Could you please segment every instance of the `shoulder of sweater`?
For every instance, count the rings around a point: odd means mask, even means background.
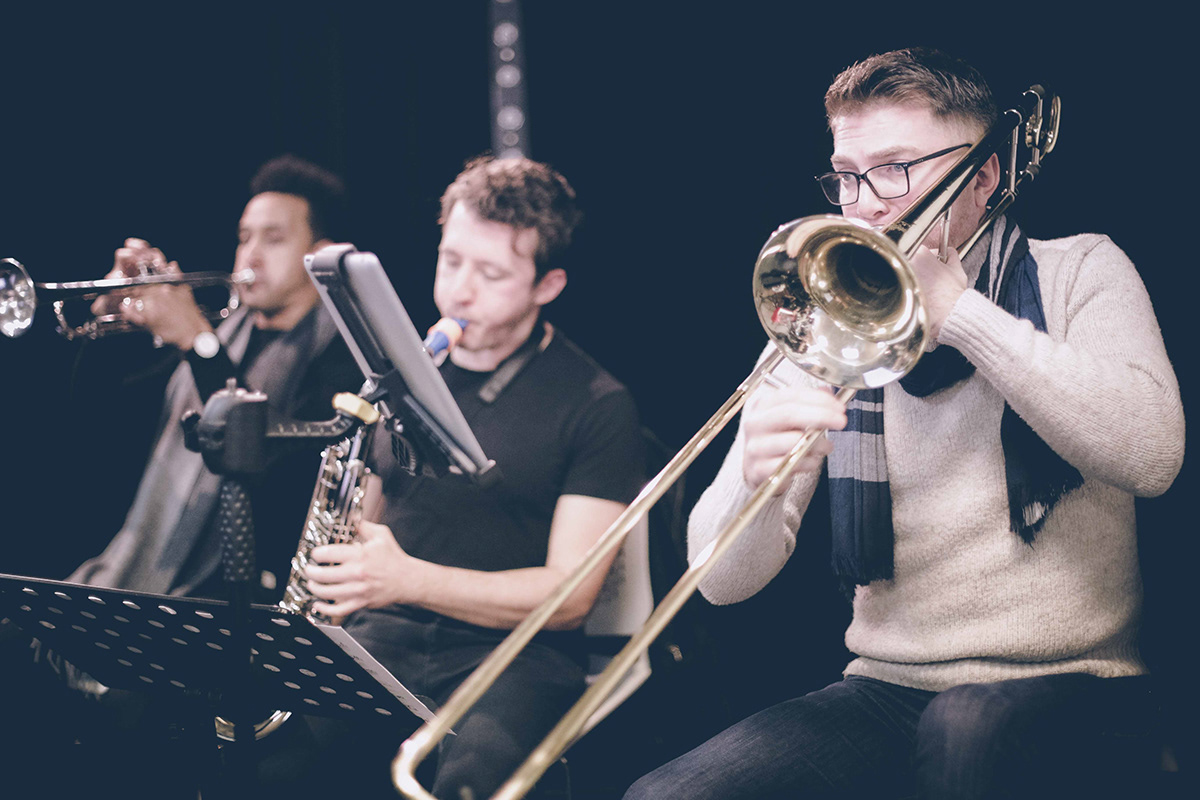
[[[1048,293],[1047,299],[1053,304],[1055,296],[1062,302],[1078,302],[1106,294],[1112,297],[1119,297],[1128,293],[1145,294],[1145,288],[1137,268],[1123,250],[1106,235],[1090,233],[1049,240],[1029,240],[1031,252],[1037,263],[1043,291]]]
[[[1077,259],[1081,262],[1087,255],[1128,261],[1128,257],[1106,234],[1083,233],[1070,236],[1045,240],[1029,239],[1030,250],[1040,265],[1046,260],[1056,258],[1068,261]]]

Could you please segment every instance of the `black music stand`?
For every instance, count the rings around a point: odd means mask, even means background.
[[[458,472],[485,486],[500,480],[499,470],[483,451],[433,363],[376,255],[358,251],[351,245],[331,245],[305,257],[305,267],[349,349],[373,391],[364,396],[378,404],[395,437],[402,434],[418,462],[435,475]]]
[[[0,574],[0,613],[108,687],[157,693],[185,704],[205,699],[215,714],[223,699],[237,690],[230,684],[245,680],[240,649],[234,643],[233,610],[223,601],[174,597]],[[251,605],[248,627],[253,640],[254,665],[250,677],[253,697],[263,708],[345,719],[404,718],[409,712],[426,721],[432,712],[339,627],[316,623],[273,606]]]

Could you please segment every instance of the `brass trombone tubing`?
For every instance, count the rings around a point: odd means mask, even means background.
[[[700,553],[639,630],[613,659],[609,666],[559,722],[543,742],[493,796],[494,800],[517,800],[525,795],[547,769],[570,745],[585,722],[599,707],[637,660],[688,601],[700,583],[775,495],[816,441],[825,435],[823,430],[809,430],[794,446],[775,472],[757,488],[732,522]],[[835,398],[845,405],[856,392],[855,388],[841,388]]]
[[[395,788],[411,800],[437,800],[415,779],[415,769],[463,716],[598,564],[618,547],[636,523],[743,406],[746,398],[786,356],[778,341],[775,349],[741,384],[736,391],[646,487],[597,542],[577,569],[494,650],[448,700],[447,704],[402,745],[391,767]],[[526,794],[551,764],[572,744],[587,721],[695,591],[702,580],[770,500],[824,431],[812,430],[801,437],[773,474],[759,486],[731,523],[698,556],[644,624],[562,719],[497,791],[492,800],[516,800]],[[1020,179],[1037,177],[1041,156],[1053,149],[1057,136],[1059,105],[1055,96],[1048,116],[1043,116],[1042,90],[1036,86],[1024,95],[1034,102],[1027,115],[1012,108],[935,183],[886,229],[863,237],[882,236],[908,260],[976,174],[1005,143],[1011,149],[1009,181],[998,203],[957,251],[961,260],[1016,196],[1015,157],[1022,122],[1026,124],[1026,143],[1033,155],[1029,166],[1021,172]],[[845,405],[857,390],[843,386],[835,397]],[[860,244],[885,250],[880,244]],[[1035,123],[1037,134],[1028,132]]]
[[[392,765],[393,782],[402,794],[415,800],[435,800],[415,778],[415,770],[437,744],[467,712],[589,575],[622,544],[635,525],[677,480],[684,471],[741,409],[747,397],[785,357],[777,348],[763,360],[728,399],[654,478],[649,481],[638,495],[588,552],[581,564],[532,612],[523,620],[458,688],[434,717],[403,743]],[[571,742],[567,741],[555,746],[559,755]],[[596,695],[589,691],[579,702],[586,698],[592,703]],[[618,673],[618,679],[628,671],[628,666]],[[536,749],[525,765],[538,754]],[[618,656],[626,655],[628,645]],[[561,721],[554,731],[562,727]]]
[[[1058,121],[1061,111],[1061,100],[1055,95],[1050,100],[1050,109],[1043,109],[1044,91],[1039,85],[1026,90],[1024,97],[1032,103],[1031,118],[1037,125],[1038,140],[1029,144],[1032,152],[1032,161],[1023,169],[1018,171],[1017,166],[1020,126],[1011,132],[1007,158],[1007,184],[1002,190],[1000,196],[972,234],[957,251],[961,260],[971,250],[982,235],[1017,199],[1020,187],[1027,181],[1031,181],[1038,175],[1041,165],[1041,158],[1053,150],[1058,138]],[[1009,110],[1008,114],[1017,113]]]

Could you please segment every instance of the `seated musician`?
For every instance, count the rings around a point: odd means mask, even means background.
[[[828,431],[778,496],[701,585],[702,594],[717,605],[738,602],[759,592],[786,563],[823,464],[831,477],[834,567],[854,594],[846,645],[855,655],[840,682],[759,712],[635,783],[626,798],[924,797],[941,798],[1113,796],[1139,796],[1116,788],[1132,778],[1133,744],[1144,740],[1155,703],[1137,641],[1142,592],[1134,518],[1134,497],[1159,495],[1171,485],[1183,461],[1184,423],[1179,391],[1145,290],[1129,258],[1106,236],[1089,234],[1049,241],[1029,240],[1011,217],[1002,217],[964,259],[923,247],[911,260],[927,309],[934,346],[905,379],[856,397],[845,410],[823,385],[786,360],[750,400],[724,465],[691,514],[688,545],[693,557],[712,540],[807,430]],[[833,137],[832,171],[818,179],[844,215],[880,229],[895,219],[993,125],[998,112],[979,72],[936,51],[913,49],[872,56],[839,74],[824,100]],[[975,230],[1000,177],[994,154],[953,205],[948,240],[957,248]]]
[[[96,311],[117,312],[164,342],[164,363],[173,368],[152,453],[123,526],[103,551],[77,568],[66,580],[89,585],[173,595],[217,597],[223,594],[217,500],[220,479],[205,470],[200,455],[185,449],[179,418],[235,377],[240,385],[266,392],[272,409],[284,415],[313,420],[330,418],[332,396],[339,391],[357,391],[363,379],[303,267],[303,256],[344,237],[344,192],[340,178],[302,159],[286,156],[265,162],[250,182],[250,197],[238,222],[234,272],[251,271],[255,281],[240,290],[241,306],[214,330],[186,286],[158,286],[135,289],[127,302],[111,297],[98,299]],[[24,721],[7,728],[16,741],[0,740],[0,765],[16,786],[23,785],[22,776],[47,775],[46,796],[58,796],[55,782],[83,781],[87,789],[120,785],[125,797],[166,797],[182,784],[194,788],[194,780],[176,763],[185,751],[164,734],[178,724],[177,707],[145,694],[109,690],[34,640],[24,635],[4,641],[0,661],[17,692],[4,693],[0,705],[11,719]],[[311,456],[275,459],[262,481],[251,486],[264,603],[277,601],[301,530],[319,458]],[[146,241],[130,238],[116,252],[111,277],[134,276],[146,271],[177,272],[179,267]],[[83,792],[63,788],[64,796]]]
[[[283,416],[314,420],[332,417],[331,400],[336,392],[358,390],[363,380],[303,265],[304,256],[344,237],[344,193],[339,177],[290,155],[264,163],[250,184],[251,195],[239,222],[234,272],[250,271],[255,280],[239,290],[241,305],[215,332],[186,286],[147,286],[116,307],[128,320],[156,336],[179,355],[180,362],[168,385],[159,434],[124,526],[104,551],[75,569],[68,581],[154,593],[217,597],[223,594],[216,507],[220,478],[205,469],[200,456],[185,449],[179,420],[187,410],[200,410],[208,397],[236,376],[239,385],[264,392],[272,409]],[[275,603],[295,549],[319,459],[312,457],[276,459],[264,479],[251,487],[259,565],[265,572],[261,601]],[[147,264],[163,272],[179,272],[158,249],[139,239],[128,239],[116,253],[112,278],[138,274]],[[101,297],[97,305],[113,302]]]
[[[642,443],[635,407],[629,392],[543,317],[542,308],[561,294],[567,282],[564,254],[578,219],[574,191],[560,174],[543,164],[523,159],[477,159],[469,164],[442,196],[434,298],[442,315],[467,321],[465,333],[439,370],[485,453],[497,463],[503,479],[485,489],[462,475],[410,476],[392,457],[389,437],[376,435],[383,491],[382,523],[362,522],[355,543],[316,547],[307,575],[312,593],[329,602],[328,614],[346,619],[343,627],[415,694],[441,704],[493,648],[568,575],[637,493],[643,479]],[[584,689],[580,627],[605,577],[595,573],[552,619],[549,628],[529,645],[438,751],[431,791],[440,798],[490,797]],[[323,749],[322,763],[352,760],[357,766],[336,773],[339,792],[351,774],[356,796],[394,797],[388,765],[410,728],[355,733],[344,750],[322,740],[321,720],[309,720]]]

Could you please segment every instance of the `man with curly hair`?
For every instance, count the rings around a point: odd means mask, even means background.
[[[411,690],[441,704],[477,664],[568,575],[639,490],[643,469],[639,426],[631,394],[541,316],[542,308],[560,294],[567,282],[563,256],[579,218],[573,189],[560,174],[543,164],[524,159],[483,159],[471,162],[443,194],[434,297],[441,314],[467,322],[462,338],[440,371],[480,443],[503,475],[498,485],[486,488],[453,474],[436,479],[410,475],[396,464],[387,441],[377,457],[385,501],[379,523],[361,523],[357,544],[315,548],[308,576],[313,593],[330,603],[328,613],[347,617],[344,627]],[[490,796],[583,690],[582,625],[605,578],[597,572],[587,580],[455,730],[438,754],[432,790],[437,797]],[[394,730],[356,737],[355,755],[375,776],[373,785],[358,788],[392,797],[385,766],[403,737]]]

